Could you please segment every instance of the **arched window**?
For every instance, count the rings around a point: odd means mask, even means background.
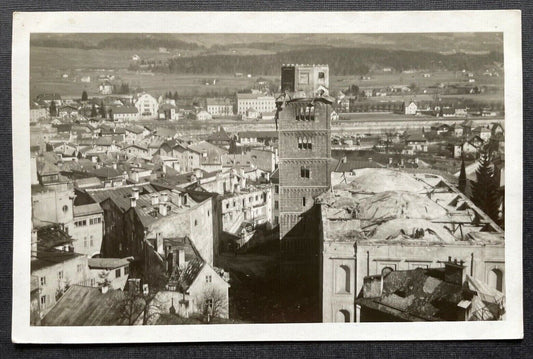
[[[349,293],[351,285],[350,284],[350,268],[346,265],[341,265],[337,267],[336,278],[336,292],[339,293]]]
[[[338,311],[336,317],[336,322],[350,322],[350,312],[346,310],[343,309]]]
[[[503,291],[503,273],[500,269],[496,268],[493,268],[489,273],[489,278],[488,282],[491,287],[496,289],[499,291]]]

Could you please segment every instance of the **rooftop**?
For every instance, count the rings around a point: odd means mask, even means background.
[[[74,217],[78,217],[90,215],[95,214],[103,213],[103,211],[99,204],[100,203],[90,203],[92,204],[88,204],[75,206],[73,208]]]

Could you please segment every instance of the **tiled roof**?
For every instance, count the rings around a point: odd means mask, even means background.
[[[124,305],[125,293],[120,290],[109,289],[106,293],[102,293],[100,288],[72,285],[63,295],[56,304],[41,321],[41,325],[48,326],[99,326],[122,325],[129,324],[124,316]],[[141,313],[144,304],[140,302],[132,307],[135,308],[132,318],[137,318]]]
[[[74,217],[78,217],[85,216],[93,214],[103,213],[102,209],[98,203],[91,203],[93,204],[88,204],[76,206],[73,207]]]
[[[130,261],[126,258],[88,258],[88,265],[90,269],[108,269],[108,270],[117,268],[129,265]]]
[[[51,249],[48,250],[39,250],[36,252],[32,252],[31,267],[31,272],[33,272],[41,269],[59,264],[85,255],[72,252],[62,251]]]

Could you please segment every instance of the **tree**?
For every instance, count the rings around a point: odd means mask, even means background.
[[[103,118],[107,117],[106,116],[106,112],[105,107],[103,101],[103,99],[100,104],[100,108],[99,110],[100,112],[100,116]]]
[[[205,323],[210,323],[213,317],[221,317],[227,314],[227,302],[226,297],[223,291],[213,286],[205,286],[200,295],[196,298],[196,302],[201,310],[201,314],[204,316]]]
[[[465,166],[464,157],[462,154],[462,160],[459,178],[458,189],[464,194],[465,194],[467,183],[466,171]]]
[[[57,116],[57,108],[55,102],[56,101],[51,101],[50,107],[49,108],[50,116],[53,117]]]
[[[87,101],[88,99],[88,95],[86,91],[84,90],[82,93],[81,97],[81,101]]]
[[[498,191],[499,187],[495,174],[490,153],[486,152],[481,152],[479,160],[479,165],[476,171],[476,181],[472,186],[472,201],[493,220],[498,220],[498,199],[499,195]]]
[[[92,105],[91,111],[91,115],[90,115],[92,118],[97,117],[98,113],[96,109],[94,102]]]
[[[147,268],[143,274],[142,283],[148,285],[146,292],[142,287],[133,286],[128,288],[124,293],[124,297],[120,304],[120,316],[126,325],[134,325],[141,314],[142,316],[142,325],[149,325],[153,317],[157,317],[163,310],[162,305],[156,297],[157,293],[164,288],[168,280],[162,269],[157,266]]]

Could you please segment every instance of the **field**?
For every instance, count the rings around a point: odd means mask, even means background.
[[[169,91],[176,91],[183,96],[203,96],[215,93],[224,94],[231,94],[251,87],[257,78],[261,76],[269,80],[279,82],[279,76],[263,76],[254,73],[250,79],[245,75],[237,78],[232,74],[204,74],[200,75],[184,74],[169,74],[131,71],[127,70],[131,62],[131,57],[135,54],[145,58],[164,61],[170,57],[179,55],[177,51],[162,54],[158,50],[142,49],[138,51],[103,49],[84,50],[65,48],[32,47],[30,51],[30,93],[31,97],[44,92],[56,92],[65,97],[79,97],[84,89],[90,96],[98,94],[98,75],[107,74],[115,75],[116,83],[127,82],[131,89],[140,88],[157,96]],[[333,91],[346,89],[354,83],[363,89],[368,88],[384,87],[392,85],[406,85],[415,84],[419,87],[425,87],[442,83],[467,83],[463,73],[450,71],[444,72],[431,72],[429,78],[423,76],[423,71],[412,73],[393,73],[377,71],[369,74],[370,80],[361,80],[360,75],[346,76],[330,75],[330,89]],[[471,97],[479,100],[494,101],[503,99],[503,76],[491,77],[476,73],[474,85],[485,85],[498,88],[497,92],[478,95],[464,95],[459,97],[467,98]],[[414,96],[407,94],[403,96],[372,97],[371,101],[423,100],[432,99],[431,95],[420,95]],[[219,53],[250,54],[258,55],[270,53],[264,50],[245,48],[237,48],[230,50],[224,50]],[[179,51],[180,56],[194,56],[200,54],[200,51]],[[91,76],[91,83],[85,83],[80,81],[84,76]],[[69,78],[62,78],[63,73]]]

